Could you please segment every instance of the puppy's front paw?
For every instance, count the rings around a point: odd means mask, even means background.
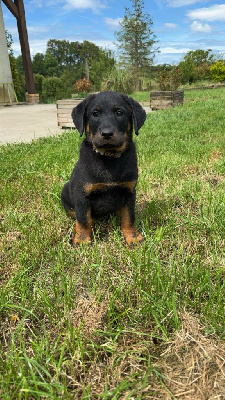
[[[73,232],[71,232],[70,239],[70,243],[72,247],[76,247],[82,244],[83,243],[89,243],[91,242],[91,238],[90,236],[86,236],[82,234],[78,234]]]
[[[126,232],[125,237],[127,243],[129,247],[133,248],[136,245],[141,244],[143,243],[145,239],[143,237],[138,231],[134,230]]]

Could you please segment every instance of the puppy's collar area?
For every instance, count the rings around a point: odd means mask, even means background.
[[[120,158],[124,151],[118,152],[120,151],[112,150],[102,149],[102,151],[100,151],[94,148],[94,150],[96,153],[101,155],[102,156],[110,157],[115,158]]]

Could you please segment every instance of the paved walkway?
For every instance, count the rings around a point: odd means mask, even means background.
[[[35,104],[31,105],[21,104],[22,105],[0,106],[0,144],[24,142],[29,142],[33,139],[36,139],[40,137],[46,137],[56,135],[62,133],[62,128],[58,127],[57,122],[56,104]],[[151,111],[149,107],[144,107],[147,113]]]
[[[56,104],[33,104],[29,105],[23,104],[21,105],[16,105],[0,107],[0,144],[19,142],[29,142],[33,139],[55,135],[61,133],[62,129],[57,126],[57,121]]]

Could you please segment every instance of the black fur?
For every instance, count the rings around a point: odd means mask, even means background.
[[[70,179],[62,189],[61,198],[64,207],[68,213],[76,217],[77,224],[74,228],[74,244],[90,240],[90,226],[92,217],[98,218],[121,210],[122,230],[127,232],[124,226],[134,226],[135,215],[134,211],[135,205],[135,188],[138,177],[137,159],[135,145],[132,139],[133,127],[136,134],[144,123],[146,114],[141,105],[131,98],[116,92],[102,92],[97,94],[90,95],[76,107],[72,111],[73,121],[81,136],[85,130],[86,137],[81,144],[79,159],[73,171]],[[135,234],[133,230],[130,234],[134,236],[133,240],[127,238],[124,232],[127,242],[134,242],[139,232]]]

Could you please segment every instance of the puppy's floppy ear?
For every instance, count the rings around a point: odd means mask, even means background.
[[[85,113],[86,109],[90,101],[94,96],[95,95],[89,95],[86,99],[81,102],[74,108],[73,109],[71,115],[75,126],[80,134],[80,136],[82,136],[85,126],[84,127]]]
[[[139,134],[139,130],[143,125],[146,119],[146,113],[145,111],[139,103],[132,98],[129,97],[129,99],[127,96],[127,100],[132,110],[134,126],[135,134],[137,135]]]

